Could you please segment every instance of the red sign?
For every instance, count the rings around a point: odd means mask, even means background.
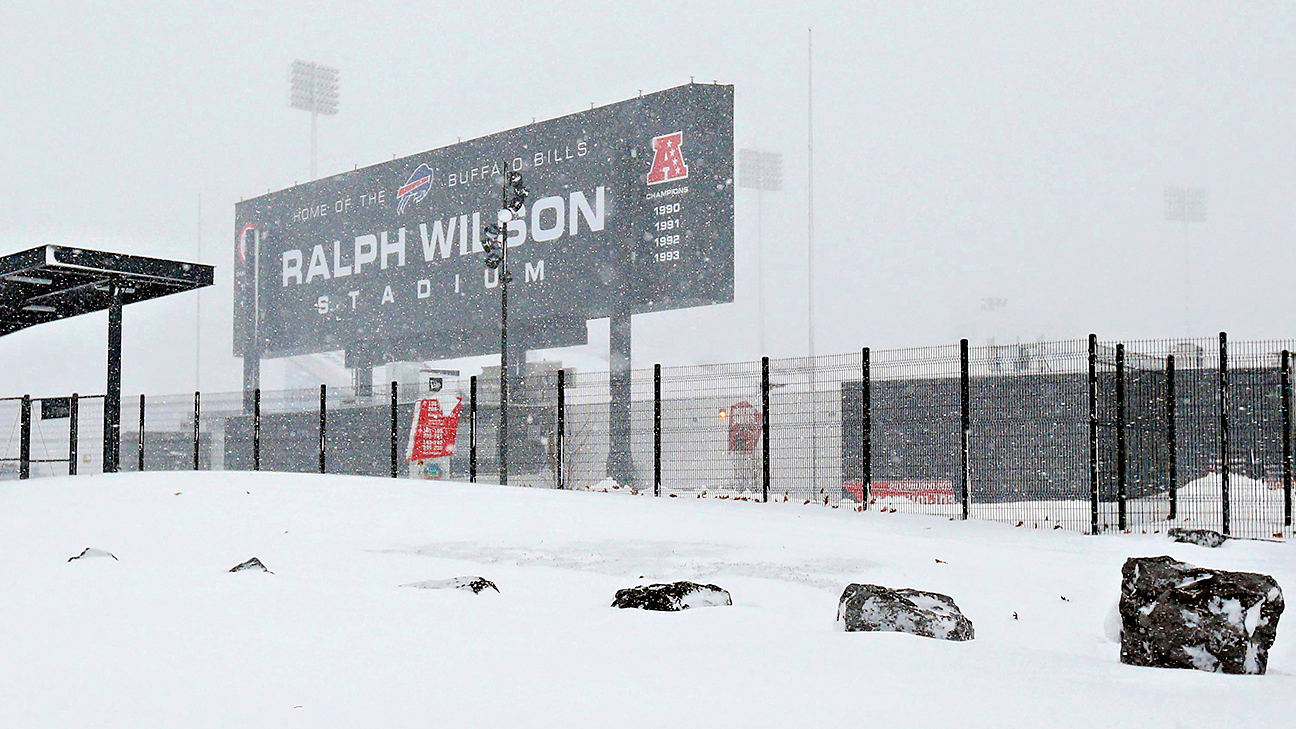
[[[750,402],[742,401],[731,406],[728,413],[729,425],[729,451],[750,452],[756,450],[760,443],[762,428],[762,415]]]
[[[875,480],[870,482],[870,499],[905,498],[917,503],[928,504],[954,504],[954,492],[952,482],[947,480]],[[862,500],[863,488],[862,482],[843,482],[843,486],[856,501]]]
[[[647,185],[655,185],[689,178],[689,167],[685,162],[682,153],[682,144],[683,132],[668,134],[652,138],[652,144],[654,155],[652,166],[647,176]]]
[[[462,403],[461,399],[457,399],[453,411],[448,414],[443,413],[439,399],[429,398],[420,400],[416,403],[407,461],[417,461],[447,457],[453,454],[456,440],[458,423]]]

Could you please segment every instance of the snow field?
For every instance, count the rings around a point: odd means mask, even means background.
[[[0,486],[0,657],[0,725],[20,727],[195,727],[658,726],[666,715],[687,726],[740,727],[945,724],[962,727],[1047,726],[1230,726],[1240,720],[1282,727],[1296,723],[1296,648],[1290,614],[1281,625],[1266,677],[1233,676],[1125,667],[1103,626],[1119,593],[1120,567],[1126,557],[1166,554],[1202,566],[1270,573],[1285,587],[1296,583],[1291,543],[1231,542],[1214,551],[1150,535],[1088,536],[987,523],[787,504],[639,497],[337,476],[261,473],[148,473],[11,482]],[[850,581],[949,593],[976,626],[976,641],[959,644],[895,634],[843,634],[834,623],[838,596]],[[731,592],[735,605],[661,614],[609,608],[617,588],[678,578],[715,583]],[[479,574],[497,583],[502,594],[399,588],[401,584]],[[276,574],[225,571],[254,555]],[[119,557],[65,561],[89,545]]]

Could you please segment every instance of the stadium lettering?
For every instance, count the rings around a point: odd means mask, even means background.
[[[341,240],[331,241],[331,257],[325,244],[314,245],[307,256],[305,249],[291,249],[281,253],[281,286],[299,285],[362,274],[370,271],[405,267],[407,260],[407,228],[401,227],[394,232],[386,231],[355,236],[349,248],[350,262],[344,261],[344,246]],[[507,225],[509,248],[521,246],[528,240],[550,242],[587,231],[596,232],[606,229],[606,187],[599,186],[589,195],[582,191],[574,191],[567,195],[540,198]],[[481,234],[483,214],[475,212],[417,224],[423,264],[449,259],[455,251],[461,256],[483,253]],[[544,280],[543,261],[534,266],[527,264],[527,280]],[[483,281],[488,289],[499,284],[487,272]],[[418,260],[419,249],[415,249],[414,260]]]

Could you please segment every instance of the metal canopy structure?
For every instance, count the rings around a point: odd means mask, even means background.
[[[33,326],[105,310],[109,311],[107,365],[107,387],[104,409],[104,473],[118,471],[120,435],[121,346],[122,306],[213,285],[214,266],[69,247],[47,245],[0,257],[0,336]]]

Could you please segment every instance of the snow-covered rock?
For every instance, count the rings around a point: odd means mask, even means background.
[[[1264,674],[1284,603],[1282,592],[1276,581],[1268,575],[1201,568],[1165,556],[1127,559],[1122,570],[1120,610],[1122,619],[1121,662],[1132,665],[1191,669],[1238,674]]]
[[[675,583],[642,585],[617,591],[612,606],[619,608],[633,608],[657,611],[679,611],[697,607],[733,605],[729,592],[713,584],[701,584],[685,581],[679,581]]]
[[[1210,548],[1216,548],[1222,545],[1227,541],[1227,537],[1220,533],[1209,529],[1197,529],[1177,527],[1168,530],[1168,534],[1175,542],[1188,543]]]
[[[257,557],[253,557],[229,569],[228,572],[232,573],[250,570],[264,572],[273,574]]]
[[[68,558],[68,562],[86,558],[97,558],[104,557],[111,558],[116,561],[120,561],[113,554],[107,551],[90,547],[86,547],[83,551],[76,555]]]
[[[960,610],[951,597],[942,594],[905,588],[895,589],[869,584],[850,584],[840,598],[837,618],[847,632],[864,631],[900,632],[926,637],[956,641],[972,640],[975,634],[972,623]]]
[[[407,587],[423,589],[449,589],[468,590],[478,595],[489,588],[499,594],[498,588],[492,581],[480,576],[461,576],[443,580],[431,580],[419,582],[402,584],[401,587]]]

